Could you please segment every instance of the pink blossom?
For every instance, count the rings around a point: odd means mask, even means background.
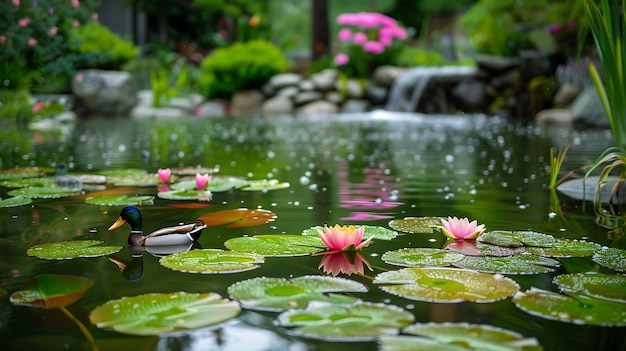
[[[358,32],[354,34],[353,41],[355,44],[360,45],[364,44],[367,40],[368,39],[366,34],[362,32]]]
[[[37,40],[33,38],[29,38],[27,44],[28,42],[28,46],[33,46],[37,45],[38,41]]]
[[[158,169],[157,174],[159,178],[163,183],[167,183],[172,173],[170,168],[163,169],[159,168],[161,169]]]
[[[341,41],[346,41],[350,40],[352,36],[352,32],[350,29],[344,28],[345,29],[341,29],[338,33],[338,39]]]
[[[98,21],[99,19],[99,14],[94,12],[91,16],[91,19],[94,21]]]
[[[21,6],[20,5],[20,0],[13,0],[13,5],[17,7]]]
[[[334,61],[337,66],[341,66],[347,64],[349,61],[349,56],[345,53],[340,53],[335,56]]]
[[[202,175],[198,173],[196,173],[196,184],[198,189],[200,190],[204,190],[204,189],[208,184],[211,178],[211,176],[207,174]]]
[[[31,23],[31,19],[27,17],[22,19],[21,18],[18,22],[18,25],[21,27],[25,27],[29,25]]]
[[[318,229],[317,231],[320,238],[327,247],[333,251],[357,251],[369,244],[373,237],[371,237],[364,241],[362,239],[365,228],[364,226],[359,227],[358,229],[353,226],[339,226],[338,224],[333,227],[324,226],[323,231]]]
[[[356,23],[356,17],[354,14],[350,13],[343,13],[345,14],[340,14],[337,18],[337,23],[341,25],[355,25]]]
[[[372,41],[367,41],[363,46],[364,51],[371,53],[379,54],[383,52],[384,51],[384,47],[380,42]]]
[[[394,28],[393,29],[393,36],[396,38],[400,39],[404,39],[408,36],[407,35],[406,29],[405,29],[401,27],[396,27]]]
[[[0,36],[0,44],[4,45],[6,42],[6,36]]]
[[[51,36],[55,36],[58,32],[58,28],[56,26],[49,28],[49,35]]]
[[[71,2],[73,7],[77,8],[78,6],[79,8],[80,4],[79,0],[72,0]]]
[[[43,102],[37,102],[34,106],[33,104],[32,110],[33,114],[37,114],[43,107]]]
[[[484,232],[485,228],[484,224],[478,225],[476,220],[469,222],[468,218],[459,219],[456,217],[448,217],[449,220],[441,219],[442,227],[442,231],[444,235],[450,238],[463,240],[474,239]]]
[[[82,82],[84,78],[84,75],[82,73],[78,73],[76,74],[74,79],[78,82]]]
[[[54,14],[54,8],[49,8],[48,12],[50,15]]]
[[[549,25],[548,28],[549,33],[554,34],[555,34],[561,31],[562,28],[561,25],[557,24],[551,24],[553,25]]]
[[[386,47],[386,46],[390,46],[393,42],[393,39],[390,37],[380,37],[379,40],[380,44]]]
[[[78,20],[74,20],[72,23],[72,25],[75,29],[76,28],[80,26],[80,22]]]

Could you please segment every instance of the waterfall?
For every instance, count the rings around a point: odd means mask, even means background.
[[[476,76],[478,71],[475,66],[444,66],[442,67],[419,67],[413,68],[399,75],[394,81],[390,91],[386,109],[391,111],[408,112],[415,112],[422,95],[428,84],[432,81],[453,81]]]

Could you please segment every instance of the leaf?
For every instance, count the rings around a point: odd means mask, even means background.
[[[36,187],[50,187],[55,185],[55,177],[37,177],[35,178],[22,178],[0,181],[0,186],[8,187],[13,188]]]
[[[513,301],[516,306],[527,313],[547,319],[583,325],[614,326],[626,326],[626,310],[624,303],[595,298],[587,295],[575,293],[569,293],[566,295],[535,288],[523,292],[519,292],[513,297]]]
[[[302,235],[275,234],[271,235],[257,235],[250,237],[242,237],[229,239],[223,245],[230,250],[241,252],[249,252],[259,254],[264,256],[283,257],[289,257],[307,255],[322,251],[326,248],[320,238],[302,236]]]
[[[383,291],[412,300],[445,303],[452,303],[468,301],[481,303],[497,301],[512,296],[519,290],[518,284],[512,280],[499,274],[494,275],[456,268],[432,267],[428,268],[407,268],[395,271],[390,271],[377,274],[373,284],[380,284]]]
[[[16,292],[11,295],[10,299],[13,304],[50,309],[68,306],[80,299],[93,284],[91,280],[79,276],[62,274],[40,274],[28,280],[22,290]]]
[[[494,245],[503,246],[513,246],[517,247],[526,246],[548,246],[554,243],[557,240],[551,235],[530,231],[508,231],[499,230],[495,231],[491,231],[481,234],[477,239],[477,241]]]
[[[242,178],[230,176],[212,176],[206,190],[213,192],[221,192],[228,191],[234,189],[239,189],[249,184],[249,182]],[[195,178],[180,181],[175,183],[171,185],[171,190],[196,190],[197,186]]]
[[[110,328],[121,333],[135,335],[159,335],[166,333],[177,332],[212,326],[222,323],[238,316],[241,310],[237,302],[223,298],[219,295],[211,292],[202,294],[182,292],[159,294],[153,293],[118,299],[109,301],[99,306],[92,311],[89,316],[91,322],[100,328]]]
[[[32,203],[33,200],[31,198],[18,196],[16,197],[11,197],[4,199],[0,200],[0,208],[4,208],[21,206],[26,205]]]
[[[287,182],[280,182],[277,180],[274,179],[270,180],[252,180],[248,181],[248,185],[241,190],[248,191],[264,191],[282,189],[287,188],[291,185]]]
[[[345,306],[339,305],[332,305],[310,306],[306,309],[292,310],[285,311],[278,316],[277,321],[278,325],[285,327],[296,327],[292,330],[293,334],[304,337],[336,342],[341,341],[350,342],[375,340],[379,336],[397,334],[401,328],[411,324],[414,320],[413,314],[396,306],[385,304],[377,304],[364,302]]]
[[[559,257],[563,258],[570,257],[578,257],[591,256],[595,253],[600,250],[601,246],[598,244],[591,242],[567,239],[558,239],[557,241],[545,247],[527,247],[526,252],[536,255],[551,257]]]
[[[408,267],[431,266],[444,266],[449,265],[454,262],[462,260],[466,256],[455,252],[432,248],[404,248],[399,250],[389,251],[384,253],[381,258],[384,261],[389,264]]]
[[[24,168],[17,168],[2,170],[0,172],[0,180],[9,180],[27,178],[41,177],[44,172],[40,168],[36,167],[26,167]]]
[[[434,232],[433,228],[441,227],[442,223],[440,217],[406,217],[403,219],[394,219],[389,222],[389,226],[393,229],[404,232],[410,233],[429,234]]]
[[[617,274],[607,274],[588,272],[590,273],[573,273],[560,275],[554,278],[553,282],[558,285],[562,291],[578,293],[589,295],[593,297],[616,301],[626,302],[626,276]]]
[[[180,190],[164,191],[158,192],[157,197],[168,200],[191,200],[210,201],[212,197],[212,193],[207,190],[200,190],[194,189],[196,190]]]
[[[193,273],[211,274],[220,273],[233,273],[246,271],[258,268],[258,264],[264,263],[264,257],[258,254],[229,251],[214,249],[199,249],[171,254],[161,258],[158,262],[163,266],[178,271]]]
[[[470,269],[482,272],[508,274],[534,274],[551,272],[560,265],[558,261],[548,258],[526,254],[502,257],[482,256],[466,256],[463,260],[453,263],[453,265],[461,268]]]
[[[210,213],[203,215],[199,218],[208,226],[214,226],[228,224],[227,228],[237,228],[255,226],[268,223],[275,220],[277,218],[276,214],[270,211],[261,209],[251,210],[243,208],[242,209],[224,210]]]
[[[51,186],[49,187],[36,187],[22,188],[11,190],[7,193],[11,196],[20,197],[37,198],[52,199],[65,197],[69,197],[78,195],[82,192],[79,190],[61,187]]]
[[[313,301],[319,301],[338,304],[350,304],[356,302],[358,298],[336,294],[340,292],[367,292],[367,287],[361,283],[343,278],[320,276],[302,276],[291,279],[266,277],[259,277],[238,282],[228,287],[228,293],[230,297],[239,301],[244,308],[265,311],[279,311],[296,308],[305,308]]]
[[[592,258],[593,261],[603,266],[617,271],[622,272],[626,271],[626,250],[615,248],[607,248],[601,250],[593,255]]]
[[[379,226],[375,226],[363,225],[364,228],[363,241],[371,237],[374,237],[374,239],[385,240],[391,240],[397,237],[398,233],[392,230]],[[318,230],[323,231],[324,227],[320,226],[314,226],[303,231],[302,235],[309,236],[314,236],[319,237]],[[357,228],[363,226],[358,224],[353,226]]]
[[[72,259],[81,257],[85,258],[90,257],[96,257],[108,255],[115,253],[121,250],[123,246],[94,246],[104,243],[104,241],[92,240],[78,240],[76,241],[66,241],[47,243],[36,245],[28,249],[27,254],[41,259],[56,260]]]
[[[112,195],[108,196],[98,196],[94,197],[90,196],[85,199],[86,203],[95,205],[104,206],[120,206],[139,205],[147,203],[151,203],[155,198],[152,196],[141,196],[119,195]]]
[[[448,241],[445,245],[446,249],[469,256],[497,256],[499,257],[516,255],[525,252],[525,247],[515,247],[501,246],[484,243],[474,240],[454,240],[452,241]]]

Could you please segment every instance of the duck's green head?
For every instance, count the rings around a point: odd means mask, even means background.
[[[122,209],[119,217],[115,223],[109,227],[109,231],[112,231],[122,226],[123,224],[128,223],[131,227],[132,231],[142,231],[142,217],[140,212],[138,208],[134,206],[127,206]]]

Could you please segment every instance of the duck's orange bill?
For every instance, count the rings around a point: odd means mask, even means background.
[[[114,224],[111,225],[108,230],[111,231],[112,231],[119,228],[120,227],[127,222],[121,217],[119,217]]]

